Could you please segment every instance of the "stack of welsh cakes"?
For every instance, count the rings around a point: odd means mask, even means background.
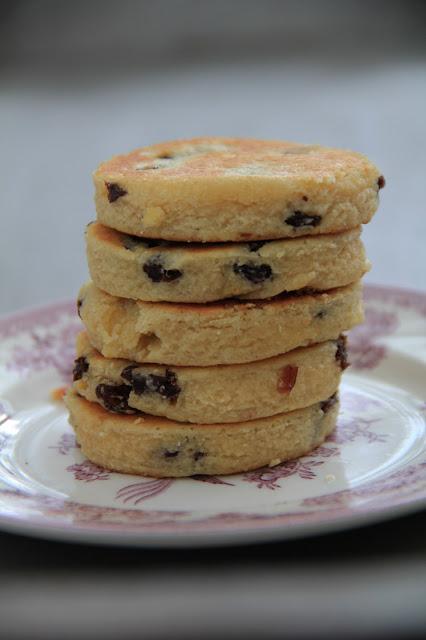
[[[159,477],[232,473],[278,463],[303,455],[319,445],[335,427],[338,410],[338,386],[346,361],[346,338],[341,334],[363,320],[360,280],[369,267],[360,237],[360,224],[369,222],[377,207],[379,190],[385,182],[374,165],[357,153],[315,146],[241,139],[201,138],[148,146],[102,164],[95,173],[97,220],[87,228],[87,254],[92,281],[81,288],[77,306],[86,331],[78,336],[73,388],[66,398],[72,424],[85,455],[93,462],[113,470]]]

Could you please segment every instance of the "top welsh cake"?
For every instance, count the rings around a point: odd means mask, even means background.
[[[137,149],[126,155],[117,156],[99,166],[94,175],[96,208],[98,220],[113,229],[138,236],[168,240],[210,242],[263,240],[345,231],[369,222],[378,206],[378,191],[384,184],[384,178],[373,164],[361,154],[344,150],[285,142],[232,138],[205,137],[162,143]]]

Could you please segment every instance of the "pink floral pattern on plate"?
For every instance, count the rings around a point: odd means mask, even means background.
[[[147,480],[134,483],[125,486],[118,490],[115,497],[116,499],[125,503],[129,503],[136,505],[145,500],[156,496],[162,493],[168,489],[174,481],[170,479],[147,479]]]
[[[385,346],[376,342],[380,338],[394,333],[398,326],[398,317],[397,313],[374,309],[367,306],[365,310],[365,322],[352,330],[350,336],[349,347],[350,359],[352,366],[358,369],[371,369],[377,367],[385,357],[387,352]]]
[[[50,445],[49,449],[55,449],[61,455],[66,455],[74,449],[78,449],[79,446],[74,435],[70,433],[63,433],[56,445]]]
[[[110,474],[104,469],[86,459],[83,463],[76,463],[67,467],[66,466],[66,470],[72,473],[75,479],[86,482],[92,482],[102,480],[107,480],[110,478]]]
[[[356,417],[348,420],[340,420],[339,425],[335,432],[329,436],[328,441],[338,444],[353,442],[359,439],[364,439],[367,444],[378,442],[381,443],[386,442],[387,437],[387,433],[376,433],[371,427],[376,423],[380,422],[378,418],[368,419],[360,417]]]
[[[357,378],[344,390],[338,428],[323,445],[307,456],[278,465],[228,477],[200,476],[182,480],[144,478],[115,474],[85,460],[71,432],[65,429],[65,416],[59,407],[47,404],[49,390],[39,380],[41,371],[52,370],[60,384],[68,380],[73,365],[74,339],[80,325],[73,304],[60,304],[0,320],[0,365],[6,373],[0,380],[0,522],[18,527],[49,529],[87,536],[116,532],[119,541],[125,534],[143,542],[146,536],[166,535],[167,544],[174,544],[181,533],[184,539],[188,533],[199,536],[200,544],[208,535],[229,532],[242,536],[254,531],[269,531],[277,537],[285,537],[295,527],[305,532],[330,523],[356,519],[358,515],[370,517],[390,509],[415,508],[426,499],[426,455],[423,400],[395,387],[391,393],[381,388],[381,378],[368,378],[371,371],[386,372],[397,356],[392,338],[404,335],[406,317],[410,319],[410,341],[416,324],[419,337],[425,333],[426,295],[366,286],[366,323],[351,333],[351,357]],[[9,395],[7,371],[22,376],[22,384],[40,389],[41,417],[38,422],[22,410],[17,393]],[[15,450],[18,441],[19,451],[38,446],[37,455],[24,454],[31,464],[23,469]],[[356,470],[356,458],[370,464],[365,477]],[[47,464],[32,465],[41,455]],[[27,421],[25,429],[18,428],[22,420]],[[419,365],[419,375],[424,375],[424,365]],[[34,441],[30,433],[39,433]],[[66,497],[58,498],[58,489]]]
[[[352,502],[356,499],[366,499],[370,500],[378,495],[383,496],[390,492],[397,490],[403,492],[406,488],[410,489],[412,485],[413,481],[425,481],[424,472],[426,468],[426,462],[419,463],[421,464],[409,466],[390,475],[371,483],[366,487],[354,488],[312,498],[308,498],[303,501],[304,506],[339,506],[343,505],[347,502]]]
[[[71,381],[71,375],[73,366],[75,347],[75,339],[78,332],[82,328],[76,323],[71,323],[64,327],[58,332],[53,329],[41,332],[34,330],[29,335],[31,341],[29,345],[25,347],[18,343],[12,350],[11,358],[6,365],[11,371],[15,371],[21,374],[26,374],[47,369],[51,367],[55,369],[63,382],[68,383]]]

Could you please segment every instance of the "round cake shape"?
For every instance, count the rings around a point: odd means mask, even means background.
[[[89,402],[72,391],[64,398],[69,411],[69,419],[84,454],[94,463],[114,471],[157,477],[181,477],[199,474],[228,474],[247,471],[267,465],[274,466],[281,462],[307,454],[323,442],[335,427],[338,411],[337,396],[303,409],[266,418],[238,423],[205,425],[181,423],[145,414],[137,415],[121,415],[108,412],[97,403]]]
[[[133,235],[166,240],[211,242],[259,240],[338,232],[354,228],[370,220],[378,207],[378,191],[384,184],[384,178],[373,164],[359,153],[313,145],[239,138],[204,137],[168,142],[140,148],[102,163],[94,173],[95,197],[98,220],[107,226]]]
[[[245,299],[262,299],[307,287],[319,290],[326,290],[349,284],[361,278],[369,268],[360,234],[360,228],[336,234],[270,241],[257,241],[246,243],[202,244],[173,243],[143,239],[121,233],[97,223],[88,225],[86,235],[88,264],[92,279],[97,286],[112,295],[147,301],[158,301],[203,303],[234,297]]]
[[[295,348],[336,338],[363,320],[362,290],[359,283],[321,293],[301,293],[297,295],[283,295],[260,301],[228,301],[206,305],[144,302],[113,297],[89,283],[80,290],[78,302],[79,313],[93,346],[106,357],[127,359],[135,362],[201,366],[250,362],[282,354]]]
[[[342,370],[347,366],[346,337],[291,351],[286,354],[251,363],[205,367],[140,364],[121,359],[105,358],[91,346],[87,334],[83,333],[77,337],[77,358],[75,362],[73,387],[76,392],[90,401],[99,403],[107,410],[119,413],[130,414],[139,411],[179,421],[204,424],[220,422],[227,423],[250,420],[298,409],[326,399],[334,393],[339,385]]]

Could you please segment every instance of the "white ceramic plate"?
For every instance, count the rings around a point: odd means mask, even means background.
[[[107,472],[86,460],[77,446],[62,404],[49,400],[52,389],[69,382],[73,362],[74,338],[80,326],[72,303],[58,304],[0,319],[0,526],[5,530],[69,541],[142,546],[180,546],[242,543],[305,536],[365,524],[419,509],[426,505],[426,457],[424,384],[426,371],[426,294],[370,286],[365,288],[366,322],[350,334],[352,367],[345,373],[342,391],[342,408],[337,430],[320,448],[302,459],[235,476],[159,480]]]

